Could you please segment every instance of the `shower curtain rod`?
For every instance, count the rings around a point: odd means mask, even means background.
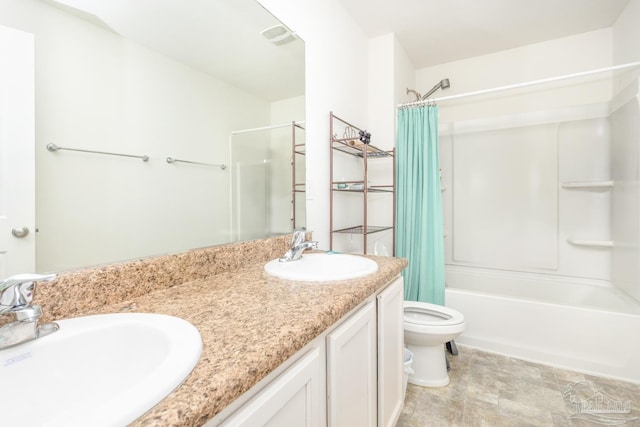
[[[291,122],[283,124],[262,127],[247,129],[232,131],[231,134],[232,135],[240,134],[245,133],[257,131],[268,130],[280,128],[287,127],[291,126],[293,124]],[[297,121],[296,120],[295,125],[303,125],[306,123],[303,121]]]
[[[636,67],[640,67],[640,62],[633,62],[624,64],[581,72],[553,77],[536,80],[520,83],[502,86],[481,90],[452,95],[445,96],[419,101],[410,102],[397,105],[397,108],[401,108],[415,106],[420,106],[431,103],[475,96],[525,87],[573,78],[586,76],[610,71],[614,71]]]

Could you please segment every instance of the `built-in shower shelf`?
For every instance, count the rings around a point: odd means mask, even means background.
[[[610,189],[614,187],[614,181],[610,180],[605,181],[587,181],[569,182],[565,182],[561,184],[562,188],[569,189],[577,189],[597,191],[602,191]]]
[[[568,238],[567,241],[570,244],[575,246],[596,247],[607,248],[611,248],[614,246],[614,242],[610,240],[590,240],[578,239]]]

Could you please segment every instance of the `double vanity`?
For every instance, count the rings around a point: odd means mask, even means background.
[[[42,306],[43,322],[96,314],[119,313],[153,313],[178,317],[195,326],[202,340],[201,354],[193,369],[181,385],[131,424],[137,426],[261,425],[270,420],[304,419],[303,426],[346,425],[366,407],[366,425],[385,425],[384,420],[394,420],[402,404],[401,376],[402,372],[402,281],[397,277],[406,265],[406,260],[384,257],[366,257],[376,262],[378,271],[358,278],[328,282],[313,282],[282,279],[265,272],[264,266],[268,261],[279,257],[286,251],[290,238],[284,236],[264,240],[226,245],[94,269],[62,274],[55,281],[39,286],[34,302]],[[61,334],[67,320],[61,322]]]

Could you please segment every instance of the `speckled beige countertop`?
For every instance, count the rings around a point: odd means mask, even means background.
[[[380,266],[377,273],[354,280],[324,283],[303,283],[278,279],[266,274],[263,269],[264,261],[273,258],[289,242],[287,237],[242,244],[229,245],[161,258],[138,261],[114,268],[110,266],[84,272],[61,275],[58,286],[50,287],[42,305],[50,319],[97,313],[122,312],[153,312],[181,317],[196,326],[202,336],[203,350],[199,361],[184,383],[151,410],[134,422],[132,426],[201,426],[342,317],[397,276],[408,265],[405,259],[371,256]],[[53,304],[57,292],[66,296],[77,294],[82,304]],[[234,261],[239,252],[249,258],[240,265]],[[197,273],[176,276],[176,272],[190,269]],[[116,291],[131,285],[130,291]],[[222,263],[226,268],[210,267]],[[205,275],[201,270],[208,267],[210,271]],[[143,291],[134,285],[140,281]],[[184,257],[183,265],[175,260]]]

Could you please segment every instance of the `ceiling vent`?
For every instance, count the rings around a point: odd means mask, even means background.
[[[280,24],[273,26],[266,29],[261,32],[262,36],[264,37],[272,43],[278,46],[286,44],[296,40],[296,35],[292,31]]]

